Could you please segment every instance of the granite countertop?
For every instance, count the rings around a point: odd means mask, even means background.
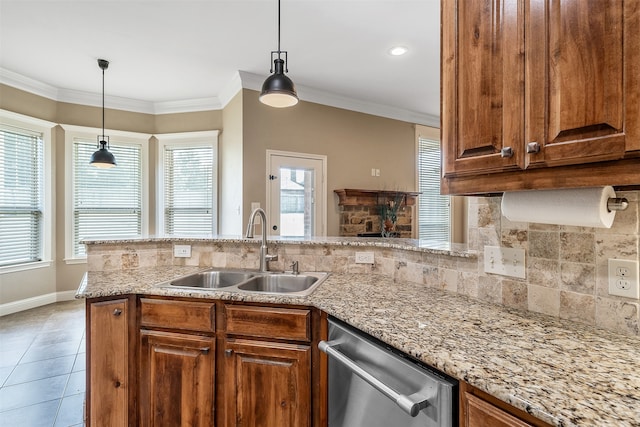
[[[165,267],[111,272],[89,272],[78,289],[78,297],[88,298],[131,293],[315,306],[402,351],[454,377],[462,380],[548,423],[559,426],[640,426],[640,342],[638,338],[625,336],[533,313],[524,313],[413,283],[396,283],[389,279],[375,275],[334,273],[308,297],[296,297],[247,293],[159,288],[155,284],[198,271],[199,267]]]

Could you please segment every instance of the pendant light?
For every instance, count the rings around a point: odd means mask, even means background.
[[[287,60],[287,51],[280,51],[280,0],[278,0],[278,51],[271,51],[271,58],[273,61],[273,67],[269,70],[273,74],[268,77],[263,84],[261,93],[259,98],[262,103],[273,107],[282,108],[292,106],[298,104],[298,97],[293,82],[283,73],[288,73]],[[281,58],[284,54],[284,59]]]
[[[111,168],[116,166],[115,158],[112,153],[108,151],[109,143],[109,136],[104,135],[105,113],[105,104],[104,100],[105,96],[104,85],[104,72],[108,67],[109,61],[102,59],[98,59],[98,65],[102,70],[102,134],[97,137],[99,149],[91,155],[90,164],[99,168]]]

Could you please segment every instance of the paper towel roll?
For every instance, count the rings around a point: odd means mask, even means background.
[[[608,199],[616,197],[612,186],[554,190],[536,190],[504,193],[501,206],[503,216],[512,221],[523,222],[607,228],[612,226],[615,216],[615,211],[608,211],[607,206]]]

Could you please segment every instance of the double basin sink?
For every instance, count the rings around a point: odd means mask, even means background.
[[[328,277],[329,273],[323,272],[290,273],[276,272],[262,272],[251,270],[237,270],[213,268],[172,280],[158,285],[167,288],[183,288],[203,290],[216,290],[292,295],[305,296],[310,294]]]

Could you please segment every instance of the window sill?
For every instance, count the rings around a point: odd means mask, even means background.
[[[0,274],[12,273],[31,270],[35,269],[46,268],[50,267],[53,263],[50,261],[39,261],[37,262],[33,262],[27,263],[8,266],[0,267]]]
[[[87,262],[86,256],[85,258],[70,258],[64,259],[65,264],[69,265],[78,264],[86,264]]]

